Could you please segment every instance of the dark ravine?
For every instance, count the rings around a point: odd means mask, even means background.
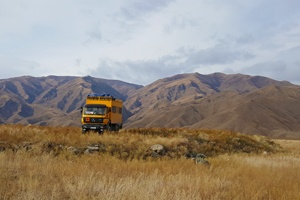
[[[228,74],[217,73],[206,75],[194,73],[190,74],[181,74],[158,80],[146,86],[139,85],[116,80],[110,80],[92,77],[57,76],[37,77],[26,76],[0,80],[0,123],[17,124],[28,124],[58,126],[80,126],[80,118],[79,109],[84,103],[85,97],[91,93],[108,93],[124,101],[124,109],[125,128],[151,127],[183,127],[195,129],[199,128],[232,130],[248,134],[259,134],[275,138],[300,139],[300,86],[292,84],[286,81],[277,81],[266,77],[237,74]]]

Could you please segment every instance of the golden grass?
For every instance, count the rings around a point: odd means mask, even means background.
[[[191,160],[180,157],[173,158],[167,155],[162,159],[142,159],[138,157],[130,159],[125,159],[116,154],[111,155],[109,151],[101,153],[76,155],[66,151],[61,151],[58,155],[51,152],[41,151],[43,144],[54,143],[82,147],[93,142],[105,144],[123,145],[121,149],[125,150],[142,151],[154,143],[161,143],[174,153],[175,146],[187,147],[195,143],[196,139],[205,138],[213,145],[218,146],[218,140],[223,148],[227,141],[231,145],[225,146],[232,150],[235,143],[230,143],[233,137],[234,142],[241,141],[249,141],[243,145],[254,145],[258,148],[266,146],[265,150],[270,150],[268,139],[251,137],[246,139],[241,135],[234,133],[230,140],[228,132],[215,131],[213,136],[207,131],[189,132],[185,130],[180,130],[172,133],[173,137],[165,130],[165,137],[158,134],[145,134],[127,130],[117,134],[110,133],[99,136],[94,133],[83,135],[75,128],[33,127],[11,126],[0,126],[0,141],[18,145],[25,142],[32,142],[32,149],[20,148],[8,148],[0,153],[0,193],[1,199],[300,199],[300,141],[274,141],[281,145],[285,151],[265,154],[260,151],[233,153],[226,150],[224,154],[219,152],[208,158],[211,167],[197,165]],[[257,140],[261,140],[261,145],[255,144]],[[198,145],[202,145],[203,141],[198,141]],[[181,153],[185,150],[176,149]],[[235,146],[240,149],[240,145]],[[148,128],[146,131],[151,132]]]
[[[104,147],[102,153],[106,153],[125,160],[140,159],[145,159],[151,157],[150,146],[157,144],[163,145],[167,151],[166,157],[173,158],[179,158],[189,153],[203,153],[208,156],[214,156],[226,153],[238,153],[243,152],[247,153],[276,152],[280,150],[279,146],[273,142],[261,136],[249,136],[230,131],[214,130],[198,130],[176,129],[162,129],[156,128],[123,130],[118,133],[110,132],[100,136],[92,132],[84,135],[80,133],[80,129],[73,127],[43,127],[14,125],[2,125],[0,128],[0,146],[2,140],[10,145],[9,149],[17,149],[25,143],[30,143],[30,147],[57,154],[61,153],[69,147],[76,147],[82,154],[85,147],[89,145],[99,145]]]

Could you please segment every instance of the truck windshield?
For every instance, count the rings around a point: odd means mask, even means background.
[[[84,107],[83,110],[84,114],[91,115],[105,115],[106,108],[104,107]]]

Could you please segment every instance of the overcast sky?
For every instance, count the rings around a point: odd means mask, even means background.
[[[266,76],[278,80],[287,80],[296,84],[300,84],[300,0],[295,0],[0,0],[0,79],[29,75],[37,77],[51,75],[67,75],[84,76],[88,75],[99,78],[114,79],[132,83],[146,85],[159,79],[182,73],[193,73],[208,74],[216,72],[222,72],[227,74],[238,73]]]

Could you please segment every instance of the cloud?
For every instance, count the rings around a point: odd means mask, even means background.
[[[175,54],[171,55],[166,55],[161,57],[157,59],[141,60],[129,60],[121,62],[115,62],[112,60],[102,60],[98,67],[90,72],[93,76],[102,76],[110,78],[125,80],[130,80],[130,82],[141,84],[148,84],[159,79],[156,77],[164,77],[171,76],[176,74],[193,72],[197,69],[211,65],[225,64],[232,63],[238,60],[246,60],[254,58],[254,55],[247,52],[242,52],[233,50],[229,50],[221,45],[216,46],[208,49],[202,49],[198,50],[194,49],[189,49],[181,48],[177,50]]]
[[[238,60],[247,60],[251,59],[255,57],[254,55],[248,52],[224,48],[220,46],[216,46],[206,49],[199,50],[197,51],[193,50],[189,50],[186,52],[187,60],[185,64],[189,66],[208,65],[225,64],[229,64],[234,62]]]
[[[297,62],[300,62],[300,56],[299,58],[300,52],[300,45],[295,45],[297,46],[294,46],[290,48],[283,51],[279,52],[280,53],[280,57],[286,60]]]
[[[10,57],[3,55],[0,54],[0,66],[1,76],[0,78],[8,78],[26,75],[29,75],[34,76],[34,73],[39,72],[38,68],[40,67],[40,64],[33,61],[24,60],[16,57]]]
[[[149,15],[162,9],[166,7],[171,3],[175,1],[173,0],[150,0],[152,1],[145,0],[139,1],[141,0],[134,0],[122,6],[119,13],[117,14],[121,19],[122,17],[122,21],[139,21],[143,19]]]
[[[170,34],[177,30],[181,30],[185,29],[189,27],[194,27],[198,26],[198,24],[197,20],[189,18],[187,18],[183,16],[174,16],[169,24],[165,25],[164,30],[167,34]]]
[[[149,1],[145,0],[131,0],[122,3],[113,13],[109,14],[109,22],[112,27],[108,28],[112,31],[110,35],[107,35],[107,38],[114,38],[108,40],[112,42],[118,41],[117,42],[123,43],[129,40],[134,41],[142,29],[146,29],[153,25],[152,18],[159,14],[171,4],[177,0],[153,0]],[[160,23],[158,20],[154,23]],[[102,30],[103,33],[106,30]]]
[[[85,42],[83,43],[88,44],[90,44],[94,42],[98,42],[96,41],[100,42],[101,41],[103,37],[102,36],[101,31],[98,27],[94,27],[93,29],[87,31],[87,38]]]
[[[144,85],[161,78],[181,73],[200,72],[210,73],[217,72],[248,73],[267,76],[281,80],[300,81],[299,75],[300,35],[300,26],[299,22],[300,14],[300,1],[292,0],[288,2],[267,0],[240,1],[228,0],[224,1],[214,0],[158,0],[98,1],[48,0],[42,1],[30,0],[24,1],[14,0],[8,1],[0,0],[0,63],[1,71],[0,78],[21,75],[79,75],[77,74],[96,76],[102,78],[112,78]]]
[[[283,60],[279,61],[267,62],[258,63],[254,65],[242,68],[240,71],[242,73],[252,75],[260,75],[272,78],[278,80],[284,80],[289,81],[296,84],[300,84],[299,78],[300,70],[300,61],[294,62],[281,61]]]
[[[164,77],[174,75],[174,72],[178,73],[182,73],[187,72],[190,68],[185,68],[181,65],[178,57],[169,56],[165,56],[155,60],[139,60],[119,62],[115,62],[111,60],[105,60],[101,61],[99,65],[96,69],[92,69],[89,73],[93,76],[98,76],[109,79],[113,79],[124,80],[129,82],[138,84],[145,85],[157,80],[159,76],[160,77]]]
[[[256,75],[261,74],[267,74],[270,76],[275,75],[273,74],[278,74],[279,72],[283,73],[286,71],[287,67],[286,63],[282,61],[274,61],[272,62],[265,62],[254,64],[254,65],[242,68],[242,70],[241,70],[243,73]]]

